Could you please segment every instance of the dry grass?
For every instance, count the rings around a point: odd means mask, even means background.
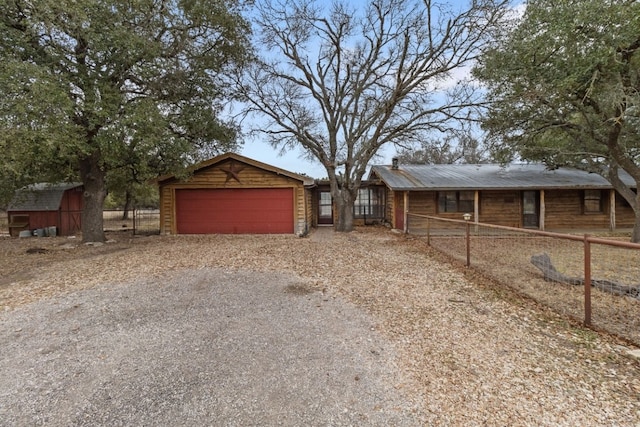
[[[582,242],[523,235],[496,235],[474,236],[471,240],[471,266],[496,281],[525,295],[563,315],[582,321],[585,315],[584,296],[584,287],[545,281],[541,271],[531,264],[531,256],[547,252],[558,271],[569,277],[584,278],[584,247]],[[593,288],[591,292],[592,316],[592,325],[618,335],[640,345],[640,300],[634,298],[615,295]],[[640,285],[640,251],[618,248],[602,245],[592,245],[592,278],[608,280],[627,285]],[[460,263],[466,262],[465,236],[431,236],[431,246],[451,256]]]

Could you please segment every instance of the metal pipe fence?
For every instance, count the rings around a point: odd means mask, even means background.
[[[122,210],[103,210],[103,227],[105,231],[124,231],[131,232],[135,235],[159,234],[160,228],[159,222],[160,218],[159,210],[155,209],[132,209],[126,213]]]
[[[8,219],[8,215],[6,211],[2,210],[0,210],[0,236],[4,236],[2,235],[8,236],[9,234]]]
[[[407,233],[425,238],[427,244],[465,266],[475,269],[496,282],[515,290],[565,316],[580,320],[587,326],[605,330],[640,345],[640,245],[612,237],[607,239],[586,235],[566,234],[524,229],[408,213]]]
[[[135,235],[140,235],[159,234],[160,230],[160,214],[158,209],[131,209],[125,219],[123,210],[103,210],[103,225],[104,231],[122,231],[131,232]],[[8,216],[6,211],[0,210],[0,236],[9,236],[8,220]]]
[[[133,212],[134,221],[133,222],[133,234],[143,235],[158,234],[160,233],[160,213],[159,209],[135,209]]]

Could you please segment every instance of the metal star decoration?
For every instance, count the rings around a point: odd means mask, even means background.
[[[231,180],[233,179],[239,183],[241,183],[238,176],[240,172],[244,169],[243,167],[239,167],[233,162],[229,162],[228,167],[227,169],[221,168],[221,169],[226,175],[226,177],[225,184]]]

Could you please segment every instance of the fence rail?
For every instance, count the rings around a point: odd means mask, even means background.
[[[0,236],[6,235],[7,237],[9,234],[8,219],[8,215],[6,211],[2,210],[0,210]]]
[[[158,209],[133,209],[126,212],[123,210],[107,210],[103,211],[103,227],[105,231],[131,231],[134,235],[139,234],[158,234],[160,229],[159,222],[160,215]]]
[[[516,228],[408,213],[406,232],[425,238],[428,245],[477,270],[499,283],[516,290],[564,315],[579,319],[587,326],[604,329],[640,345],[640,245],[617,239]]]
[[[134,234],[158,234],[160,230],[160,217],[159,210],[155,209],[131,209],[125,217],[123,210],[103,210],[103,227],[105,231],[130,231]],[[0,210],[0,236],[9,236],[8,219],[7,211]]]

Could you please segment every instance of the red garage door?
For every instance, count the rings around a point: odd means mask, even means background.
[[[289,188],[266,189],[188,189],[176,190],[176,202],[177,230],[179,234],[260,234],[293,233],[293,210],[294,206],[293,197],[293,189]]]

